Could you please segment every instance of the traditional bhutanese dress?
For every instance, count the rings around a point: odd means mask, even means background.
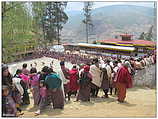
[[[52,73],[52,74],[47,75],[45,82],[47,87],[49,91],[49,93],[51,96],[52,101],[53,105],[53,108],[56,109],[56,108],[63,109],[64,105],[64,99],[63,92],[61,86],[62,82],[58,75],[56,73]]]
[[[39,108],[41,110],[45,107],[47,103],[46,104],[47,100],[47,91],[46,87],[41,87],[40,90],[40,95]]]
[[[33,89],[33,93],[32,91],[34,101],[34,105],[38,105],[40,97],[39,88],[39,75],[35,74],[31,75],[30,76],[31,88]]]
[[[77,98],[77,100],[86,101],[90,101],[90,95],[91,87],[90,83],[92,79],[92,77],[90,73],[88,72],[86,72],[82,71],[80,77],[80,87],[79,92]]]

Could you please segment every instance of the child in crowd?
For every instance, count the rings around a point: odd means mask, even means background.
[[[35,112],[35,115],[39,115],[40,114],[42,109],[46,106],[47,94],[47,90],[43,79],[42,81],[41,79],[40,84],[40,97],[39,104],[39,108],[37,112]]]
[[[33,96],[34,102],[34,106],[37,106],[39,102],[39,74],[37,74],[37,69],[35,68],[31,68],[29,78],[30,76],[31,87],[31,91]]]

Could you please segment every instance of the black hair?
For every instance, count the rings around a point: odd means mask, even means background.
[[[30,73],[32,74],[33,73],[37,73],[37,69],[33,67],[32,69],[31,67]]]
[[[48,66],[44,66],[42,69],[42,72],[48,72],[49,68]]]
[[[118,61],[116,60],[113,62],[116,64],[118,64]]]
[[[73,68],[77,68],[76,64],[75,66],[74,64]]]
[[[62,60],[60,63],[60,66],[64,66],[65,64],[64,60],[63,62]]]
[[[23,68],[27,68],[27,64],[25,62],[22,66]]]
[[[44,80],[40,80],[40,83],[44,84],[42,85],[45,86],[45,81]]]
[[[122,63],[120,58],[119,57],[117,61],[120,63]]]
[[[49,74],[53,72],[53,69],[47,66],[45,66],[42,68],[42,72]]]
[[[108,59],[105,61],[108,63],[110,63],[110,60]]]
[[[16,74],[18,74],[22,73],[22,70],[21,69],[17,69],[16,72]]]
[[[93,59],[93,62],[94,64],[99,62],[98,58],[94,58],[96,59]]]

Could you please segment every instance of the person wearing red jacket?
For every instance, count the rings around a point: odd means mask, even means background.
[[[69,72],[69,81],[70,79],[69,84],[69,88],[68,95],[68,99],[70,102],[70,97],[72,93],[76,93],[79,88],[78,79],[79,81],[79,73],[77,68],[75,64],[73,67]]]
[[[132,79],[130,74],[128,70],[129,64],[128,62],[125,62],[122,67],[120,67],[116,75],[116,77],[114,81],[116,83],[116,87],[118,92],[118,102],[122,102],[120,103],[124,102],[126,96],[126,92],[127,88],[132,88]]]

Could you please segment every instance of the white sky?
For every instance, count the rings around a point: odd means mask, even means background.
[[[150,7],[154,7],[154,2],[94,2],[93,8],[97,8],[105,6],[114,5],[134,5],[141,6]],[[66,10],[67,11],[72,11],[70,10],[77,11],[82,10],[84,5],[84,3],[82,2],[68,2],[68,4]]]

